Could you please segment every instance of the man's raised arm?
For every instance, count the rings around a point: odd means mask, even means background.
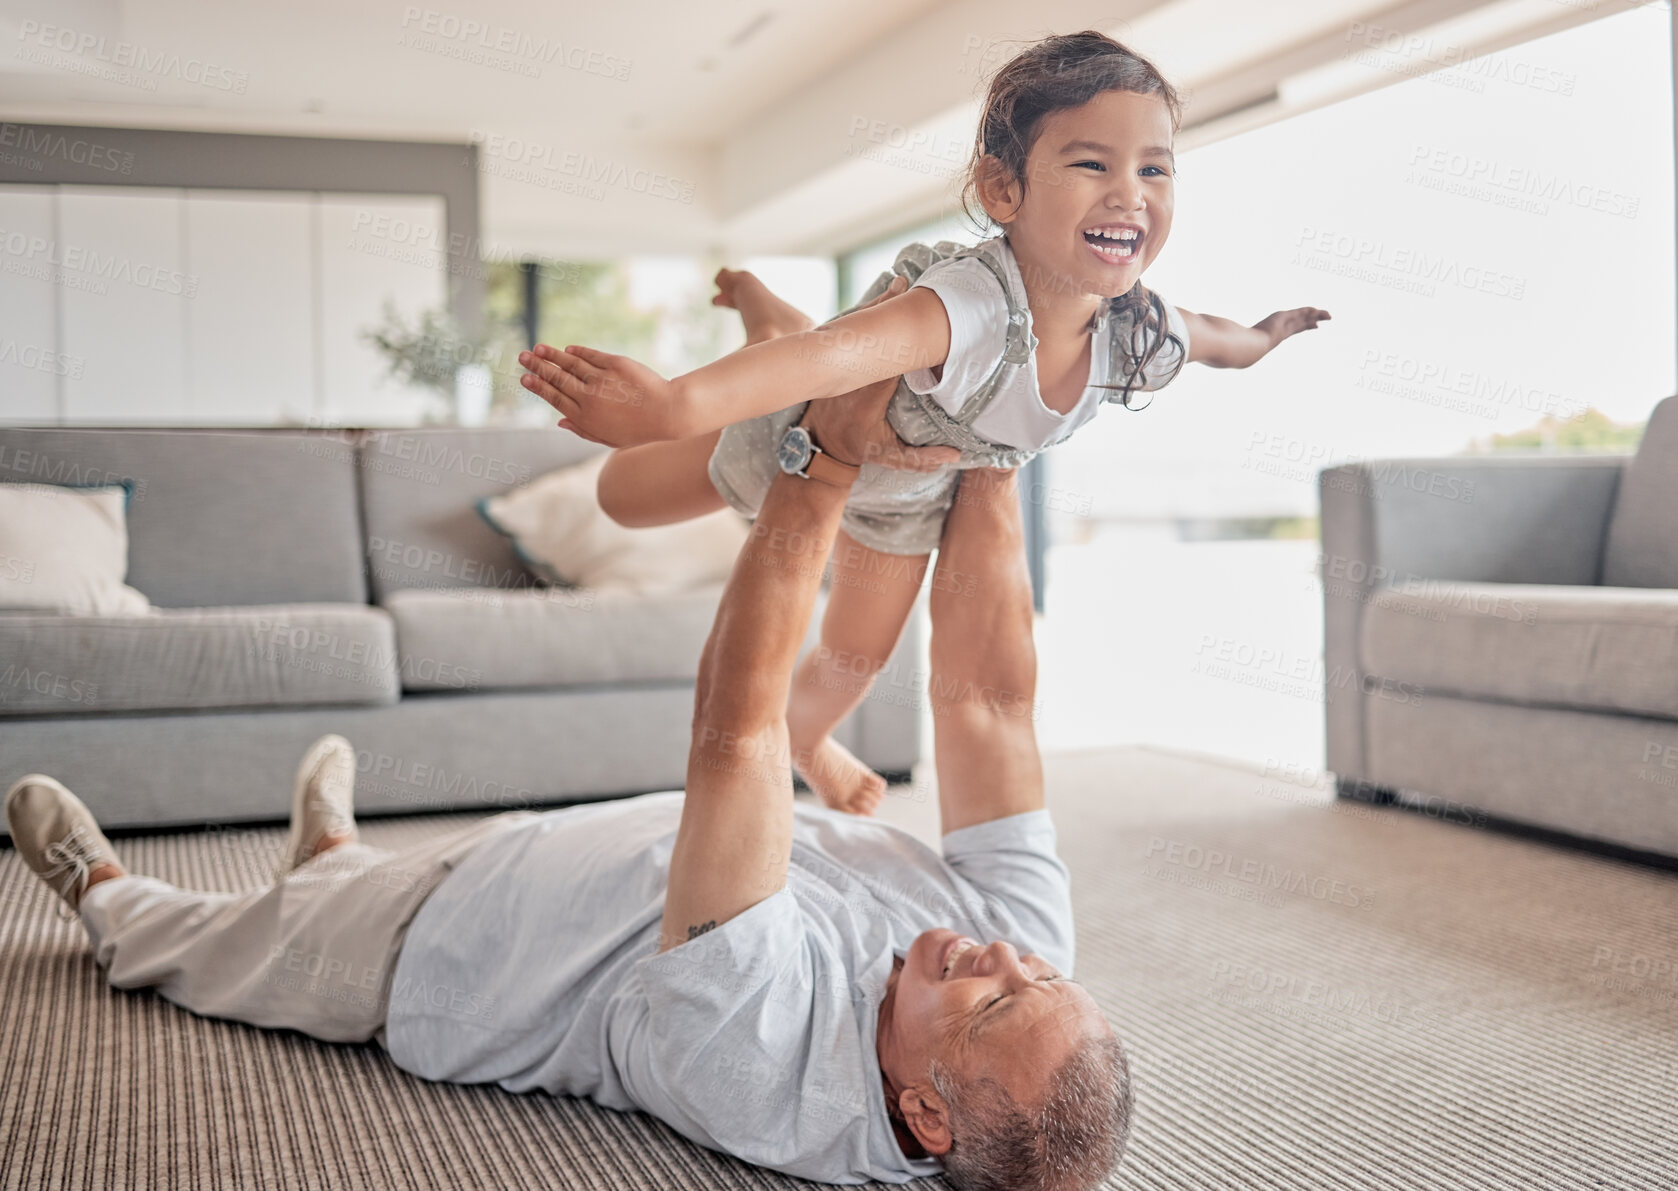
[[[965,471],[943,531],[931,593],[930,693],[935,725],[935,747],[942,832],[1044,807],[1043,766],[1035,737],[1036,656],[1033,634],[1033,607],[1015,472],[977,469]]]
[[[784,886],[792,839],[793,803],[786,710],[793,671],[850,488],[781,473],[774,480],[729,579],[699,665],[684,809],[672,855],[659,949],[668,950],[736,916]]]
[[[784,886],[790,855],[793,819],[790,752],[785,716],[794,668],[850,487],[780,473],[774,480],[732,572],[700,661],[684,810],[672,856],[659,950],[668,950],[746,910]],[[868,462],[896,469],[924,470],[950,463],[959,453],[950,448],[905,446],[886,423],[885,410],[897,383],[894,376],[838,399],[812,402],[802,420],[818,446],[842,464]]]

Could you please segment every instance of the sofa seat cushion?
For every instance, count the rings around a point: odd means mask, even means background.
[[[390,592],[384,602],[395,622],[403,687],[409,691],[562,687],[649,682],[693,682],[724,586],[715,584],[677,595],[643,596],[560,587],[513,590],[479,589],[408,589]]]
[[[190,609],[159,609],[148,615],[124,617],[75,617],[39,614],[0,614],[0,714],[57,715],[120,711],[174,711],[234,708],[391,704],[400,697],[393,626],[384,610],[357,604],[300,604]]]
[[[1510,702],[1678,719],[1678,590],[1581,586],[1441,582],[1377,590],[1365,608],[1360,640],[1362,667],[1371,676],[1445,693]]]

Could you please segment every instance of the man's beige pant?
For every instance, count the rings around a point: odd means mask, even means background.
[[[316,856],[267,889],[238,894],[187,891],[150,877],[130,875],[96,884],[83,897],[79,911],[99,964],[117,988],[153,987],[170,1001],[201,1015],[232,1019],[267,1028],[288,1028],[334,1042],[383,1041],[392,975],[409,924],[426,897],[471,850],[494,834],[537,817],[536,812],[516,811],[492,816],[455,833],[397,853],[359,843],[343,845]]]

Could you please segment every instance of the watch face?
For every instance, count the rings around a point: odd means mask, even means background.
[[[799,474],[803,473],[813,455],[812,440],[807,430],[802,427],[795,426],[788,429],[781,442],[778,451],[778,460],[781,470],[788,473]]]

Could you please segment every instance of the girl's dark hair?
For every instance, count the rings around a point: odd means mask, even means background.
[[[1048,114],[1081,106],[1109,90],[1160,96],[1170,113],[1173,134],[1181,127],[1182,103],[1176,90],[1149,60],[1099,31],[1087,30],[1078,33],[1052,36],[1033,43],[1001,67],[990,81],[961,193],[962,208],[984,233],[994,225],[977,197],[986,157],[994,157],[1023,190],[1027,183],[1027,159]],[[1115,333],[1130,329],[1120,346],[1127,365],[1122,383],[1101,386],[1121,390],[1120,399],[1128,408],[1132,390],[1167,341],[1176,343],[1180,357],[1187,351],[1179,338],[1170,332],[1162,300],[1139,281],[1127,292],[1109,300],[1107,318],[1117,318]]]

